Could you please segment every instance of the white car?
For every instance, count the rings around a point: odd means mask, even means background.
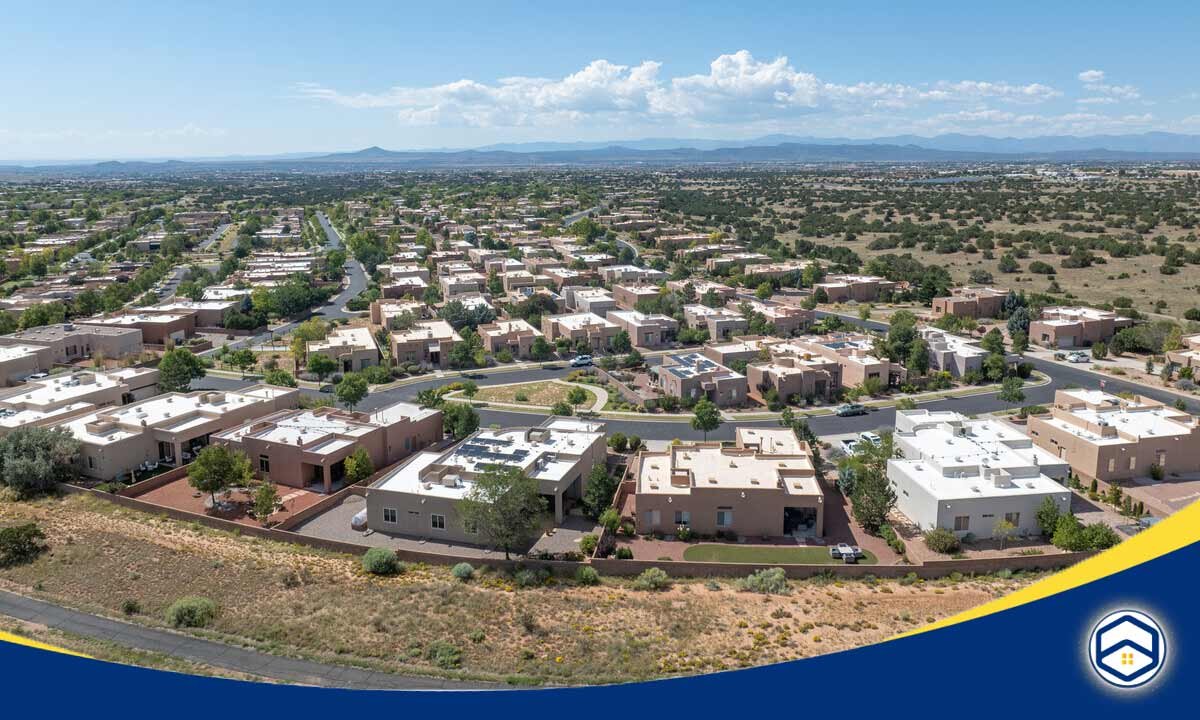
[[[854,454],[860,441],[857,439],[849,438],[841,441],[841,448],[846,454],[850,455]]]
[[[877,434],[873,432],[863,432],[858,436],[862,441],[870,443],[874,445],[879,445],[881,442],[881,437]]]
[[[1087,363],[1091,360],[1087,354],[1080,352],[1074,352],[1067,356],[1068,361],[1072,363]]]
[[[578,355],[570,361],[570,366],[575,367],[583,367],[593,365],[593,358],[589,355]]]

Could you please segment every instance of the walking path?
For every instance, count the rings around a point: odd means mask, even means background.
[[[273,655],[170,631],[136,625],[57,606],[47,602],[0,590],[0,614],[74,634],[146,651],[159,653],[279,682],[356,689],[404,689],[411,690],[500,688],[486,683],[400,675]]]

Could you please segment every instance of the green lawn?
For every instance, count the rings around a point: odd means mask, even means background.
[[[830,558],[828,547],[771,546],[759,546],[703,543],[686,548],[684,555],[686,561],[761,564],[842,564],[842,560]],[[871,552],[864,550],[865,557],[859,559],[859,564],[877,564],[877,559]]]

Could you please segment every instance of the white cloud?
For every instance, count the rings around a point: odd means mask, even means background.
[[[467,79],[429,87],[397,86],[381,92],[347,93],[310,82],[296,85],[298,96],[353,108],[388,108],[404,123],[412,125],[461,125],[481,127],[551,126],[590,123],[668,122],[704,125],[784,121],[818,113],[849,114],[878,109],[900,110],[930,104],[971,104],[990,100],[1013,104],[1036,104],[1059,97],[1063,93],[1040,83],[1019,84],[975,80],[941,81],[926,85],[874,82],[843,84],[824,82],[813,74],[795,69],[785,56],[762,62],[745,49],[713,59],[707,73],[660,79],[661,64],[650,60],[631,67],[597,59],[579,71],[561,78],[509,77],[490,84]]]
[[[1100,70],[1093,70],[1095,69],[1083,71],[1078,74],[1078,79],[1085,84],[1091,84],[1100,83],[1105,80],[1105,72]]]
[[[1115,102],[1136,100],[1140,98],[1140,90],[1133,85],[1118,85],[1106,83],[1106,72],[1098,70],[1087,70],[1078,74],[1078,78],[1084,85],[1085,89],[1094,94],[1094,97],[1081,99],[1077,102],[1088,104],[1110,104]]]

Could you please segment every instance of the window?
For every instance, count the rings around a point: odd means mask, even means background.
[[[954,530],[957,532],[964,532],[969,530],[969,516],[956,516],[954,520]]]
[[[404,443],[404,447],[405,451],[410,451],[412,447],[412,437],[406,437]]]
[[[393,508],[383,508],[383,522],[390,524],[395,524],[397,521],[397,510]]]
[[[1129,461],[1129,470],[1134,470],[1136,466],[1136,456],[1130,456]]]
[[[446,526],[446,519],[444,515],[438,514],[431,514],[431,529],[444,530]]]
[[[652,510],[648,512],[648,522],[651,527],[658,527],[660,520],[660,514],[658,510]]]
[[[674,521],[676,525],[683,525],[685,526],[690,524],[690,511],[674,511],[675,519]]]
[[[733,513],[732,509],[718,509],[716,516],[716,525],[720,528],[727,528],[733,525]]]
[[[1005,513],[1005,521],[1006,521],[1015,527],[1019,527],[1020,523],[1020,512],[1014,512],[1010,513]]]
[[[88,460],[88,467],[94,469],[95,467],[95,462],[93,457],[89,455]]]
[[[268,455],[259,455],[259,468],[260,472],[266,473],[270,473],[270,461]]]
[[[1107,466],[1108,472],[1115,472],[1115,458],[1109,458]]]

